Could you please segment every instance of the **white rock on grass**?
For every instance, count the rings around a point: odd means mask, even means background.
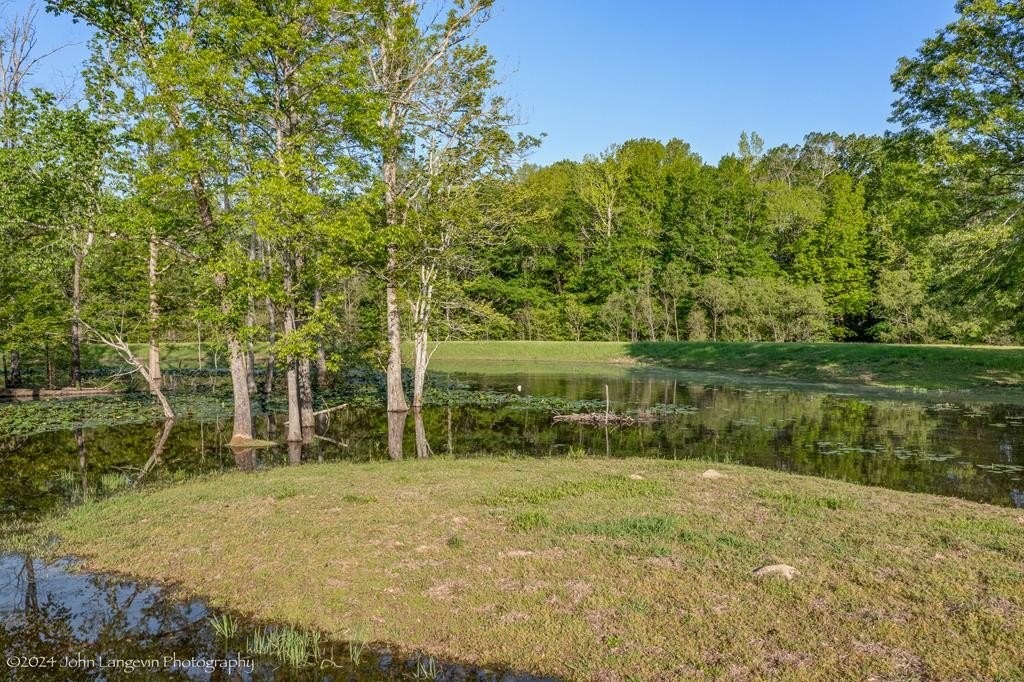
[[[723,478],[726,476],[719,471],[712,469],[708,469],[701,474],[701,477],[705,479],[718,479]]]
[[[779,575],[783,577],[787,580],[790,580],[801,573],[794,567],[786,564],[774,564],[760,567],[753,571],[753,575],[757,577],[766,577],[774,575]]]

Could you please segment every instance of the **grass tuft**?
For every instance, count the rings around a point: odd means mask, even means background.
[[[818,510],[829,510],[852,509],[856,508],[856,501],[834,495],[827,495],[811,494],[786,490],[766,489],[761,489],[755,492],[758,497],[774,504],[778,510],[787,515],[814,513]]]
[[[539,511],[528,511],[515,515],[509,523],[509,528],[514,531],[523,532],[527,532],[543,528],[547,528],[551,526],[551,520],[549,516],[543,512]]]
[[[506,507],[521,504],[543,505],[565,499],[590,494],[598,495],[612,499],[622,499],[665,496],[669,494],[669,489],[661,482],[645,480],[637,480],[622,476],[613,476],[577,481],[570,481],[549,485],[521,487],[505,487],[496,494],[480,498],[480,503],[491,507]]]

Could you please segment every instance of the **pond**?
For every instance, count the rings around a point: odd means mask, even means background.
[[[523,369],[511,365],[482,372],[450,371],[434,373],[433,403],[405,426],[405,456],[416,457],[415,431],[424,435],[433,457],[537,456],[689,458],[751,465],[902,490],[952,496],[999,505],[1024,507],[1024,406],[929,399],[928,395],[826,390],[750,381],[738,383],[698,374],[649,369],[599,368],[577,371]],[[220,471],[341,459],[386,459],[388,420],[379,407],[351,407],[321,415],[313,442],[238,452],[227,448],[231,422],[221,419],[145,423],[58,431],[0,440],[0,521],[27,520],[139,484]],[[163,589],[67,570],[66,564],[46,565],[26,555],[7,555],[0,563],[0,638],[5,653],[20,652],[32,642],[34,654],[68,655],[80,649],[88,655],[197,658],[239,661],[244,656],[217,639],[205,604],[181,601]],[[651,421],[635,425],[591,425],[553,422],[555,412],[605,410],[605,399],[612,412],[655,414]],[[369,652],[358,673],[360,679],[388,678],[415,670],[416,660],[392,661],[385,652]],[[280,440],[285,416],[272,412],[256,420],[258,438]],[[273,677],[269,663],[259,661],[236,670],[246,679]],[[208,672],[178,668],[160,673],[205,679]],[[242,623],[243,641],[260,625]],[[100,674],[77,669],[80,679],[98,679]],[[443,668],[456,677],[469,673],[463,668]],[[505,679],[530,679],[524,675],[507,675]],[[505,674],[475,671],[483,677]]]

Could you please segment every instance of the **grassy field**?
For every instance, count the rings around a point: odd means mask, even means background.
[[[584,371],[587,367],[600,371],[598,366],[611,364],[624,368],[641,364],[702,371],[752,375],[819,383],[834,383],[897,388],[964,390],[1024,391],[1024,348],[869,344],[851,344],[663,342],[481,341],[440,342],[432,356],[432,368],[442,371],[485,371],[496,362],[541,370],[571,363]],[[166,368],[194,368],[199,366],[199,353],[195,343],[176,343],[163,346],[162,364]],[[88,346],[85,350],[85,366],[121,364],[115,353],[102,346]],[[228,366],[223,350],[203,344],[203,363],[206,368]],[[148,357],[146,345],[133,348],[142,358]],[[263,360],[265,347],[257,348],[257,358]]]
[[[432,359],[438,368],[455,369],[460,362],[505,361],[530,364],[549,363],[639,363],[693,370],[738,373],[822,383],[844,383],[877,386],[928,389],[1024,389],[1024,348],[858,344],[649,342],[635,343],[595,342],[525,342],[449,342],[440,344]]]
[[[629,354],[629,344],[617,342],[528,341],[447,341],[439,344],[431,357],[431,362],[440,364],[453,362],[501,360],[528,363],[551,362],[636,364],[636,359]]]
[[[818,679],[1023,679],[1024,666],[1024,517],[1021,512],[938,497],[895,492],[736,466],[717,466],[725,478],[703,478],[701,462],[582,459],[536,460],[432,460],[393,463],[337,463],[224,475],[116,497],[76,509],[40,529],[62,539],[55,551],[83,556],[88,567],[174,583],[224,609],[319,630],[342,640],[358,631],[405,652],[417,650],[445,659],[506,666],[575,679],[673,679],[700,677]],[[792,580],[752,575],[759,566],[786,563],[800,571]]]

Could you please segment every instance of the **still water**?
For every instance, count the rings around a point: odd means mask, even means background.
[[[684,458],[739,463],[902,490],[952,496],[999,505],[1024,507],[1024,406],[976,402],[948,402],[903,395],[849,394],[754,383],[737,385],[684,373],[638,369],[583,373],[539,373],[511,368],[485,374],[448,372],[436,378],[460,383],[481,395],[510,394],[518,397],[515,406],[485,407],[458,404],[426,408],[420,425],[433,455],[454,457],[590,455],[594,456]],[[273,447],[237,454],[225,446],[232,432],[228,420],[185,421],[59,431],[0,441],[0,521],[27,520],[142,483],[186,477],[199,473],[341,459],[386,459],[388,420],[379,408],[348,408],[321,416],[315,440],[300,448]],[[65,564],[47,565],[28,555],[0,557],[0,652],[68,655],[77,652],[121,657],[237,660],[243,657],[214,634],[206,605],[181,601],[163,589],[69,570]],[[640,425],[600,427],[554,422],[551,398],[602,402],[607,398],[613,411],[658,410],[658,420]],[[416,660],[393,661],[386,652],[369,652],[359,667],[316,672],[316,679],[388,679],[414,671]],[[174,679],[276,679],[284,674],[272,664],[257,660],[251,667],[209,671],[181,666],[146,672],[147,676]],[[122,670],[17,670],[0,668],[15,679],[111,679],[128,674]],[[441,666],[436,672],[444,679],[532,679],[525,675]],[[280,440],[285,416],[273,414],[257,419],[258,438]],[[417,456],[412,418],[405,435],[405,456]],[[241,640],[260,626],[242,622]]]
[[[445,376],[479,390],[535,398],[495,409],[476,406],[427,407],[421,419],[433,454],[456,457],[521,455],[545,457],[584,453],[595,456],[680,458],[739,463],[902,490],[947,495],[1004,506],[1024,506],[1024,406],[851,395],[755,385],[735,386],[705,383],[681,373],[635,370],[602,375],[508,373],[476,374],[450,373]],[[139,480],[164,479],[235,468],[238,456],[225,446],[231,434],[229,421],[177,421],[166,435],[161,422],[54,432],[0,441],[0,518],[31,518],[89,496],[101,495]],[[386,459],[387,418],[378,408],[350,408],[323,415],[317,438],[300,452],[282,447],[262,449],[242,464],[260,467],[310,461]],[[674,406],[653,423],[605,428],[555,422],[547,397],[604,402],[606,386],[613,411],[641,410],[652,406]],[[274,440],[284,437],[283,414],[256,419],[257,437]],[[412,418],[406,429],[406,456],[416,456]],[[164,434],[167,438],[156,458],[152,450]]]

